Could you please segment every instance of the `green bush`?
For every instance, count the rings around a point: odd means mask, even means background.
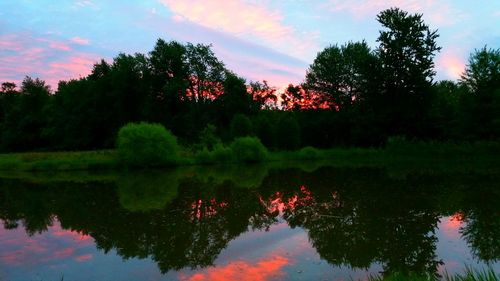
[[[216,133],[216,128],[213,124],[208,124],[202,131],[199,136],[200,144],[204,147],[208,148],[209,149],[213,149],[215,146],[220,144],[221,142]]]
[[[195,154],[195,158],[196,164],[213,164],[214,162],[213,155],[214,154],[205,147],[203,149],[199,151]]]
[[[215,162],[223,163],[230,162],[234,160],[233,153],[231,149],[220,144],[216,146],[215,146],[213,151],[212,152],[212,156]]]
[[[307,160],[311,160],[321,158],[321,152],[317,149],[313,147],[310,146],[302,148],[299,152],[299,158],[302,159]]]
[[[149,167],[170,165],[175,164],[178,158],[179,147],[175,136],[161,125],[157,124],[150,124],[142,122],[140,123],[130,123],[121,128],[118,134],[117,143],[117,149],[120,161],[126,166],[143,167]]]
[[[234,140],[231,144],[231,148],[234,155],[235,159],[240,162],[260,162],[264,161],[267,157],[268,152],[265,146],[261,143],[259,139],[255,137],[242,137]]]

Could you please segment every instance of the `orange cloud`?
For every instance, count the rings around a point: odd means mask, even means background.
[[[178,21],[187,20],[201,25],[210,28],[223,31],[246,39],[255,39],[260,40],[275,47],[283,49],[296,55],[302,55],[310,51],[315,45],[314,40],[310,39],[315,35],[307,34],[300,34],[292,27],[283,23],[284,19],[281,13],[274,11],[268,9],[265,5],[254,2],[250,3],[240,0],[227,1],[223,0],[195,0],[189,1],[167,0],[159,0],[174,13],[173,20]],[[298,39],[303,36],[305,40]]]
[[[180,279],[184,281],[230,281],[234,280],[243,281],[265,281],[286,275],[282,270],[282,268],[290,263],[289,259],[282,256],[276,255],[257,262],[255,265],[245,261],[238,261],[230,263],[226,266],[207,269],[205,272],[196,273],[191,276],[181,276]]]

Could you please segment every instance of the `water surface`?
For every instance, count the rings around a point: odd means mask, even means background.
[[[350,168],[310,167],[278,169],[261,166],[234,166],[213,168],[193,167],[167,171],[114,174],[66,174],[60,175],[32,174],[0,179],[0,280],[274,280],[356,280],[397,271],[427,272],[432,274],[461,273],[467,265],[478,269],[490,267],[500,274],[500,176],[495,173],[462,172],[438,173],[417,171],[401,172],[385,168]]]

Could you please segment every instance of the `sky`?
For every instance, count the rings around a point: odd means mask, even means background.
[[[375,17],[380,11],[395,6],[412,13],[421,13],[426,23],[440,34],[437,44],[443,48],[435,59],[437,75],[436,80],[457,80],[463,71],[471,52],[482,47],[500,48],[500,0],[270,0],[32,0],[0,0],[0,83],[8,81],[19,83],[27,75],[45,80],[55,91],[59,80],[75,79],[88,75],[94,63],[102,59],[110,61],[120,53],[147,53],[152,50],[158,38],[183,42],[211,44],[215,53],[229,68],[249,81],[267,80],[271,85],[282,88],[291,83],[297,84],[303,81],[308,67],[319,52],[329,45],[365,40],[374,49],[377,45],[376,41],[381,27]]]

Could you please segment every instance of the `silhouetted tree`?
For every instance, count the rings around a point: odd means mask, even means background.
[[[278,108],[278,98],[276,94],[277,89],[268,85],[268,82],[264,80],[263,82],[250,82],[249,91],[255,102],[259,105],[261,109],[273,110]]]
[[[464,133],[471,134],[480,139],[496,139],[500,137],[500,49],[488,49],[486,47],[477,50],[470,56],[468,64],[464,73],[461,78],[460,83],[468,89],[470,94],[465,96],[462,103],[465,117],[463,121],[465,126]]]
[[[368,88],[370,77],[377,73],[376,68],[376,57],[371,51],[365,41],[353,43],[353,42],[340,46],[334,45],[326,48],[318,54],[312,65],[308,69],[304,86],[307,90],[312,91],[323,102],[327,103],[332,109],[341,109],[350,105],[355,101],[363,98]]]
[[[46,140],[42,135],[42,129],[46,126],[47,120],[45,110],[50,98],[50,88],[44,81],[37,78],[26,77],[22,82],[19,93],[14,91],[14,85],[9,83],[2,85],[3,122],[2,135],[2,146],[8,150],[31,150],[40,148],[46,146]]]
[[[387,125],[386,129],[389,134],[400,134],[412,136],[423,136],[427,120],[427,110],[429,106],[429,95],[435,73],[433,59],[435,55],[441,48],[437,46],[436,41],[438,37],[437,31],[431,31],[429,26],[425,24],[422,18],[422,14],[410,14],[397,8],[391,8],[378,14],[377,19],[384,27],[377,40],[380,44],[377,50],[381,65],[382,89],[377,106],[380,110],[377,114],[383,118],[383,122]]]

